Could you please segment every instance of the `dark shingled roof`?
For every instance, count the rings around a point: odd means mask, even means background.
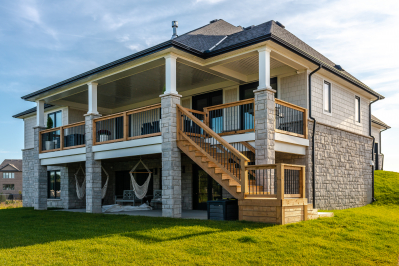
[[[15,171],[17,171],[21,172],[22,170],[22,160],[18,159],[5,159],[1,165],[0,166],[0,171],[2,171],[2,169],[9,165],[15,169]]]
[[[336,64],[308,45],[293,34],[272,20],[253,27],[243,28],[240,26],[235,26],[221,19],[179,36],[175,39],[166,41],[162,43],[139,52],[96,68],[27,95],[23,96],[22,99],[27,99],[78,80],[136,59],[171,47],[183,50],[202,58],[209,58],[224,53],[268,40],[275,42],[281,45],[318,65],[322,64],[323,68],[337,75],[381,99],[385,97],[376,92],[344,70],[337,70]]]
[[[23,112],[17,114],[13,116],[13,118],[17,118],[28,114],[35,113],[37,108],[36,107],[32,107],[34,108],[31,108]],[[53,105],[47,104],[45,104],[44,106],[44,110],[45,109],[52,107],[53,107]]]
[[[373,115],[372,114],[371,121],[376,124],[377,124],[386,128],[387,129],[392,128],[385,123]]]

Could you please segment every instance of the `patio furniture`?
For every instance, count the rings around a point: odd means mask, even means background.
[[[133,205],[137,202],[141,203],[142,205],[142,200],[137,198],[133,190],[124,190],[122,199],[118,198],[118,196],[115,196],[115,203],[117,204],[122,203],[122,205],[127,202],[128,203],[132,203]]]
[[[150,205],[153,207],[160,205],[162,205],[162,190],[154,190],[154,195],[152,200],[151,201]]]

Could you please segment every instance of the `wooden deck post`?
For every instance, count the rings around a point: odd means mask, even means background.
[[[283,200],[284,198],[284,164],[280,163],[276,166],[277,184],[277,199],[279,200]]]

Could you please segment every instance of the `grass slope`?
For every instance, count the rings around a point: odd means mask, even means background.
[[[376,171],[376,196],[378,201],[374,204],[359,208],[335,211],[335,217],[282,226],[274,226],[265,224],[245,222],[222,222],[127,216],[119,215],[99,215],[50,211],[35,211],[30,208],[21,208],[0,210],[0,265],[37,264],[64,265],[104,265],[117,264],[150,265],[154,264],[163,265],[188,264],[193,265],[239,265],[243,264],[260,265],[270,264],[299,265],[397,265],[399,248],[399,174],[390,172]]]

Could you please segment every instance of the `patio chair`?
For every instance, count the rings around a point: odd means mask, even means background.
[[[137,202],[140,202],[138,203],[142,204],[142,200],[137,198],[133,190],[124,190],[122,199],[118,198],[118,196],[115,196],[115,203],[117,204],[122,203],[122,205],[127,202],[128,203],[132,203],[133,205]]]
[[[163,204],[162,203],[162,190],[154,190],[154,195],[152,200],[151,201],[150,205],[153,207],[155,207],[155,205]]]

